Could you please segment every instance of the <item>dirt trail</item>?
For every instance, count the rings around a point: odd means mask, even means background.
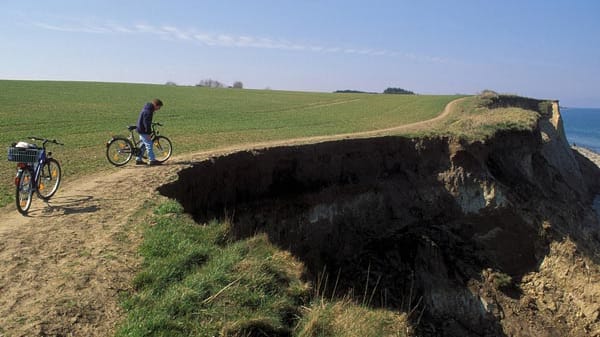
[[[128,287],[139,262],[135,247],[139,238],[126,236],[137,234],[135,230],[125,228],[131,225],[131,217],[151,195],[169,171],[175,171],[176,164],[159,168],[149,167],[140,168],[130,167],[112,170],[65,183],[47,205],[39,199],[34,199],[29,217],[24,217],[17,213],[14,204],[0,210],[0,300],[0,336],[110,336],[121,314],[118,304],[118,293]],[[141,169],[146,171],[151,184],[142,183]]]
[[[404,130],[423,128],[446,117],[458,101],[452,101],[441,114],[432,120],[376,131],[241,145],[177,157],[162,166],[142,167],[131,165],[121,168],[114,168],[92,175],[69,180],[62,185],[54,198],[47,204],[36,198],[33,202],[28,218],[17,213],[13,204],[0,209],[0,337],[29,336],[111,336],[122,317],[122,312],[118,304],[120,292],[128,290],[140,262],[137,252],[141,232],[134,227],[140,222],[136,218],[146,201],[157,196],[156,188],[176,177],[176,173],[196,161],[241,150],[320,142],[337,139],[376,136]]]

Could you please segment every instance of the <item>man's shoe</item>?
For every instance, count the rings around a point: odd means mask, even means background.
[[[162,163],[158,161],[154,160],[152,160],[148,162],[148,165],[161,165]]]
[[[138,165],[145,165],[145,162],[141,160],[136,160],[135,164]]]

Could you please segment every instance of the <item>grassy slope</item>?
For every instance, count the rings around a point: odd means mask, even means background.
[[[154,206],[155,212],[142,220],[145,225],[144,244],[139,248],[144,260],[141,271],[134,280],[134,291],[126,297],[123,303],[128,315],[117,332],[116,336],[262,336],[333,337],[376,336],[400,337],[409,335],[408,314],[381,309],[368,308],[368,300],[363,304],[349,297],[339,300],[329,299],[321,293],[320,286],[311,284],[302,278],[304,265],[290,254],[274,246],[263,233],[237,242],[228,239],[228,223],[213,222],[199,226],[183,213],[183,209],[177,202],[169,200]]]
[[[161,98],[166,105],[155,116],[155,120],[163,123],[162,133],[173,140],[175,154],[211,149],[242,143],[372,130],[429,119],[440,113],[445,105],[458,96],[418,96],[316,93],[254,90],[214,89],[157,85],[80,82],[9,81],[0,80],[0,143],[6,146],[32,135],[58,139],[67,145],[63,147],[51,147],[56,157],[61,162],[66,179],[87,173],[111,168],[104,156],[105,144],[111,135],[126,133],[125,127],[136,122],[138,113],[145,102],[155,97]],[[0,163],[0,207],[14,200],[12,181],[15,165],[3,159]]]

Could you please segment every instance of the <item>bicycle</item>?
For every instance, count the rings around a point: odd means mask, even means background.
[[[16,187],[15,192],[16,202],[16,206],[19,213],[26,216],[32,202],[33,192],[35,191],[38,197],[45,201],[49,200],[57,191],[61,181],[61,167],[58,161],[52,157],[52,152],[46,151],[46,143],[52,143],[58,145],[65,145],[55,140],[31,136],[29,139],[42,142],[42,146],[21,142],[12,144],[8,149],[8,161],[17,162],[17,170],[14,182]]]
[[[122,166],[128,163],[133,156],[141,156],[147,159],[145,146],[139,139],[135,141],[134,132],[138,127],[132,125],[127,127],[130,133],[128,137],[120,135],[113,136],[106,144],[106,156],[109,162],[115,166]],[[163,125],[152,121],[150,134],[152,141],[156,159],[157,161],[162,163],[170,158],[172,154],[172,144],[169,138],[159,135],[158,127]]]

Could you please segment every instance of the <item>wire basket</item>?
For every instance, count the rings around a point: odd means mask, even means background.
[[[37,163],[39,156],[43,149],[29,149],[25,148],[9,147],[8,150],[8,161],[18,162],[31,163]]]

